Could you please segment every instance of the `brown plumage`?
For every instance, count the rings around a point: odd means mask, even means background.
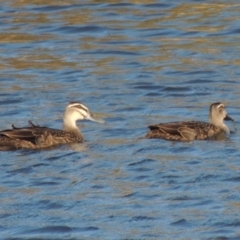
[[[64,115],[64,130],[59,130],[37,125],[35,125],[29,120],[29,127],[19,128],[15,127],[13,124],[11,129],[0,131],[0,150],[25,149],[36,149],[49,147],[59,144],[83,142],[83,137],[80,131],[76,125],[76,121],[80,119],[86,119],[94,121],[98,121],[93,118],[89,111],[87,107],[80,103],[76,102],[71,102],[66,108]]]
[[[145,137],[148,138],[157,138],[174,141],[184,141],[201,140],[214,139],[218,139],[225,135],[230,133],[229,129],[223,122],[223,120],[230,120],[235,121],[228,116],[223,104],[218,102],[211,105],[209,113],[210,123],[196,121],[178,122],[161,123],[159,124],[149,126],[150,130]]]

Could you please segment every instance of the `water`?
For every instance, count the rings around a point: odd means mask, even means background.
[[[208,108],[211,103],[221,101],[226,104],[229,115],[236,120],[238,129],[240,80],[239,43],[239,25],[240,21],[238,1],[176,1],[133,1],[123,3],[119,1],[1,1],[0,16],[1,20],[0,33],[0,107],[1,129],[9,128],[13,122],[17,126],[25,126],[29,119],[38,124],[61,129],[63,111],[68,101],[83,101],[97,116],[105,118],[106,124],[84,122],[78,123],[86,140],[85,144],[75,144],[45,151],[27,151],[1,152],[0,183],[0,224],[1,238],[28,238],[135,239],[239,239],[240,182],[240,139],[238,133],[234,134],[227,140],[218,142],[198,141],[190,143],[175,143],[158,140],[145,140],[140,138],[147,133],[147,125],[175,120],[208,120]]]

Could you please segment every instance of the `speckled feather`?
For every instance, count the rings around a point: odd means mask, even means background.
[[[76,124],[76,121],[86,119],[92,121],[103,123],[103,120],[96,120],[92,115],[89,110],[86,106],[79,102],[70,102],[67,106],[64,113],[63,118],[63,130],[54,129],[36,125],[29,121],[29,127],[19,128],[15,127],[13,124],[11,129],[0,131],[0,150],[4,150],[25,149],[36,149],[50,147],[54,145],[64,144],[69,143],[78,143],[83,142],[83,137],[79,129]]]
[[[192,121],[188,121],[190,122],[178,122],[162,123],[155,125],[149,125],[150,131],[151,132],[147,133],[146,138],[159,138],[167,140],[178,141],[204,140],[213,138],[216,135],[223,132],[224,131],[220,128],[215,126],[215,125],[204,122]]]
[[[70,132],[44,127],[33,125],[30,121],[30,127],[21,128],[17,128],[13,125],[13,129],[3,130],[5,131],[0,131],[0,144],[1,148],[3,147],[11,149],[28,148],[32,149],[48,147],[58,144],[74,143],[83,141],[82,135],[78,132]]]
[[[212,139],[219,140],[227,137],[225,136],[230,133],[228,126],[224,122],[224,120],[229,121],[230,119],[233,123],[234,121],[232,118],[228,116],[223,103],[219,102],[211,103],[209,110],[209,117],[210,123],[203,122],[199,121],[189,121],[183,122],[185,121],[165,123],[161,123],[154,125],[149,125],[150,131],[145,137],[148,138],[158,138],[167,140],[180,141],[184,141],[203,140]]]

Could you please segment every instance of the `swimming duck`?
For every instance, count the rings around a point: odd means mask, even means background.
[[[11,129],[0,131],[0,150],[25,149],[35,149],[44,148],[59,144],[74,143],[83,142],[83,137],[79,129],[76,124],[76,121],[85,119],[102,123],[105,121],[94,119],[88,108],[80,102],[70,102],[67,106],[64,113],[63,118],[63,130],[54,129],[42,126],[35,125],[29,120],[29,127],[18,128],[13,125]]]
[[[154,125],[149,125],[150,131],[145,137],[148,138],[157,138],[174,141],[184,141],[201,140],[214,139],[218,139],[217,136],[224,135],[231,133],[227,125],[225,125],[224,120],[230,120],[234,122],[234,120],[228,116],[223,103],[218,102],[211,104],[209,112],[209,117],[210,123],[203,122],[197,121],[189,121],[162,123]]]

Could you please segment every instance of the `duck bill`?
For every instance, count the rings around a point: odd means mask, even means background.
[[[234,119],[233,119],[227,115],[226,116],[224,119],[226,121],[230,121],[234,122]]]
[[[86,119],[92,121],[100,123],[104,123],[106,122],[102,119],[95,119],[92,115],[88,115],[90,116],[86,117]]]

